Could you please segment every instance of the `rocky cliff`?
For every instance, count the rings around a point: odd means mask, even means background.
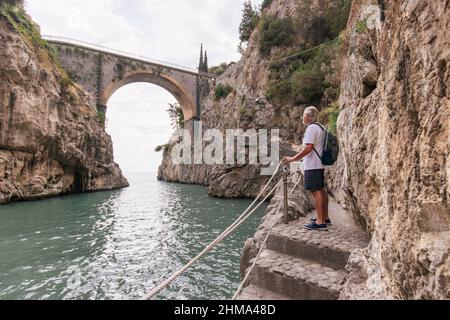
[[[348,26],[349,42],[348,52],[344,55],[340,101],[341,111],[338,122],[338,131],[342,147],[342,157],[337,169],[342,174],[335,174],[333,179],[339,182],[333,187],[342,191],[344,202],[351,210],[356,219],[372,233],[372,239],[369,248],[354,253],[348,266],[350,274],[341,298],[349,299],[358,298],[441,299],[450,297],[450,110],[449,96],[450,72],[449,68],[450,48],[450,1],[354,1]],[[379,22],[369,25],[367,5],[379,4]]]
[[[57,60],[40,38],[38,29],[21,8],[7,3],[2,3],[0,19],[0,203],[18,200],[30,200],[70,193],[103,190],[123,187],[128,185],[117,164],[113,162],[112,142],[100,124],[95,105],[84,91],[72,82],[70,78],[58,64]]]
[[[302,123],[303,110],[312,103],[325,106],[338,97],[331,89],[319,98],[309,101],[299,94],[292,98],[283,99],[284,92],[273,98],[268,98],[268,89],[283,82],[283,76],[291,66],[289,58],[277,64],[273,62],[298,51],[299,48],[310,48],[315,40],[308,39],[309,31],[314,28],[314,17],[321,17],[327,13],[329,19],[348,16],[343,5],[347,0],[330,1],[322,0],[305,3],[297,0],[281,0],[274,1],[262,11],[262,16],[279,20],[295,18],[295,21],[288,21],[294,37],[282,47],[272,46],[267,54],[262,54],[260,50],[261,26],[256,27],[249,40],[245,51],[240,61],[230,66],[217,80],[217,86],[228,86],[232,89],[229,95],[218,100],[213,89],[203,102],[201,119],[204,129],[217,129],[224,133],[229,129],[241,129],[245,131],[252,129],[279,129],[281,144],[280,157],[294,154],[300,147],[305,128]],[[164,153],[163,161],[159,169],[158,179],[173,182],[201,184],[209,186],[209,195],[230,198],[255,197],[269,178],[260,174],[261,165],[217,165],[213,166],[201,165],[174,165],[170,156],[171,149],[167,148]],[[337,69],[333,65],[335,56],[334,51],[322,69]],[[338,85],[333,73],[329,72],[325,81],[331,82],[337,90]],[[336,24],[335,29],[339,30],[340,26]],[[304,22],[299,25],[299,20]]]

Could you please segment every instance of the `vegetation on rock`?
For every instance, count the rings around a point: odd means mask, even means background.
[[[259,10],[253,6],[250,0],[244,1],[244,6],[242,18],[239,28],[239,32],[240,38],[241,43],[249,41],[251,35],[253,31],[257,25],[259,20]]]
[[[263,10],[269,7],[273,1],[274,0],[263,0],[262,4],[261,5],[261,10]]]
[[[335,101],[330,106],[323,109],[320,113],[318,117],[318,121],[329,128],[327,129],[332,133],[336,135],[337,133],[337,122],[340,112],[339,102]]]
[[[208,72],[212,74],[214,74],[218,76],[222,75],[226,70],[228,68],[229,64],[225,62],[223,62],[218,66],[214,66],[209,68]]]
[[[217,101],[221,99],[226,98],[234,89],[230,86],[228,85],[218,84],[215,89],[214,96],[215,100]]]
[[[367,31],[368,29],[367,23],[367,19],[363,19],[365,20],[358,21],[357,25],[356,26],[355,31],[360,34],[361,34]]]
[[[293,38],[294,30],[294,26],[293,21],[291,17],[280,19],[274,16],[268,16],[264,15],[261,20],[259,25],[260,35],[260,39],[259,43],[260,47],[260,52],[263,56],[267,56],[270,54],[272,47],[287,47],[293,44],[294,36]]]
[[[172,126],[175,130],[184,128],[184,115],[181,107],[178,103],[174,103],[174,104],[169,103],[169,109],[167,109],[171,123]]]
[[[329,105],[338,98],[340,83],[338,59],[345,43],[345,33],[341,32],[345,29],[349,13],[351,1],[341,0],[339,4],[319,14],[313,14],[305,1],[300,7],[296,16],[290,18],[290,22],[282,22],[273,17],[264,17],[261,23],[262,33],[260,39],[260,49],[262,54],[270,54],[272,47],[290,47],[275,56],[270,63],[269,86],[266,93],[267,98],[276,105],[287,104],[301,105],[306,104],[315,104],[321,107]],[[273,36],[275,41],[270,38],[273,31],[265,31],[271,28],[263,26],[272,24],[282,32]],[[280,34],[290,34],[290,37],[277,41],[276,37]]]
[[[29,45],[35,47],[39,53],[47,56],[52,63],[57,69],[61,76],[61,87],[64,88],[68,85],[72,85],[73,81],[69,75],[59,62],[56,51],[43,39],[41,37],[39,29],[36,25],[26,13],[22,6],[14,5],[15,1],[8,1],[2,3],[0,6],[0,18],[4,19],[15,31],[21,35]]]
[[[155,149],[154,151],[156,152],[160,152],[164,150],[166,150],[170,148],[170,143],[166,144],[160,145],[158,145]]]
[[[99,123],[102,127],[104,130],[106,123],[106,116],[105,112],[99,111],[97,113]]]

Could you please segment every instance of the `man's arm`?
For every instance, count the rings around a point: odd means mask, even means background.
[[[294,162],[299,160],[303,158],[312,152],[314,147],[314,144],[307,144],[302,151],[295,156],[293,157],[287,157],[283,158],[283,162]]]

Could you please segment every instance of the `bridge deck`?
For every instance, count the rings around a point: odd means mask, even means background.
[[[201,72],[194,68],[184,66],[168,62],[162,61],[139,55],[94,44],[71,38],[65,37],[47,35],[43,35],[42,38],[47,41],[51,43],[65,44],[78,47],[84,49],[92,50],[98,52],[114,55],[129,59],[169,68],[209,78],[217,78],[217,75],[209,73]]]

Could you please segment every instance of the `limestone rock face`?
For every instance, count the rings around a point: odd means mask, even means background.
[[[347,53],[344,57],[344,64],[340,102],[342,110],[338,121],[338,130],[342,148],[340,163],[335,169],[333,188],[358,221],[372,233],[372,240],[368,249],[354,253],[348,266],[350,273],[341,299],[380,298],[420,299],[425,298],[450,299],[450,107],[449,98],[450,70],[449,66],[450,50],[450,5],[448,1],[385,1],[380,23],[374,23],[375,28],[356,32],[357,27],[365,18],[365,12],[372,1],[359,1],[354,3],[348,29],[350,39]]]
[[[36,47],[16,32],[4,21],[0,19],[0,204],[15,200],[25,200],[38,199],[67,193],[103,190],[123,187],[128,185],[117,164],[113,162],[112,144],[111,140],[99,123],[95,106],[88,95],[75,85],[64,85],[59,71],[51,61],[45,49]]]
[[[281,150],[280,157],[287,155],[293,155],[292,145],[300,145],[305,128],[302,122],[303,111],[305,106],[295,106],[287,104],[282,106],[275,106],[265,98],[269,80],[269,66],[271,58],[279,52],[279,48],[274,48],[269,57],[264,57],[259,53],[258,32],[254,31],[249,41],[248,45],[240,61],[228,67],[225,73],[217,79],[217,84],[230,85],[234,91],[226,98],[218,101],[214,100],[214,89],[202,103],[202,113],[201,118],[204,129],[219,129],[224,135],[227,129],[241,129],[245,131],[252,129],[279,129],[281,139],[288,148]],[[175,182],[201,184],[209,186],[209,194],[213,196],[237,198],[246,197],[253,198],[258,194],[264,184],[268,181],[269,177],[260,175],[260,165],[234,166],[215,166],[199,165],[187,166],[173,165],[168,152],[165,154],[157,179]],[[274,1],[266,10],[266,14],[281,18],[294,15],[299,4],[298,0],[285,0],[281,1]]]
[[[261,165],[179,165],[172,162],[171,154],[172,150],[169,146],[164,152],[163,161],[159,168],[158,175],[158,180],[188,184],[196,184],[208,186],[208,194],[215,197],[224,198],[255,198],[261,191],[263,187],[268,181],[270,177],[266,175],[261,175]],[[281,178],[281,170],[267,189],[268,192],[275,186],[277,181]],[[281,149],[281,155],[292,155],[293,151],[286,149]],[[263,196],[267,195],[266,191]]]

